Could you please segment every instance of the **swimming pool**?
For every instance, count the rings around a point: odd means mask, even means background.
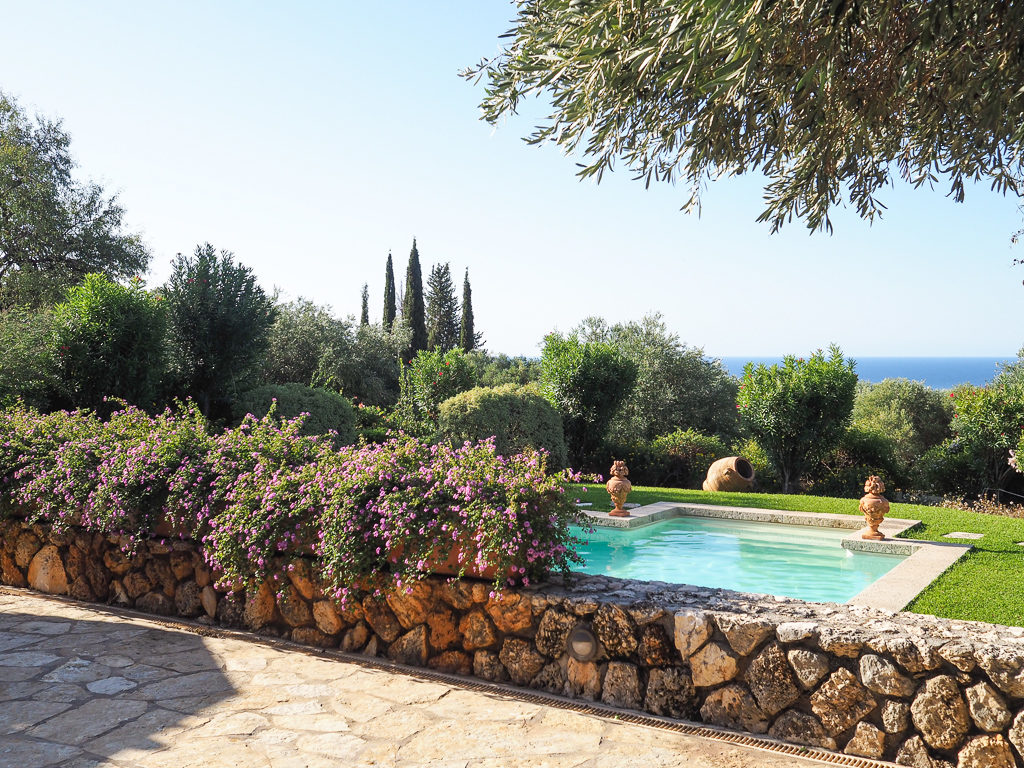
[[[840,542],[854,531],[844,529],[704,517],[677,517],[635,529],[598,527],[592,534],[577,528],[576,534],[588,542],[576,549],[586,562],[579,570],[587,573],[785,596],[811,601],[846,602],[905,560],[907,555],[854,551],[844,548]]]

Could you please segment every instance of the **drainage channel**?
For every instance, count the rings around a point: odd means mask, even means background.
[[[86,603],[61,596],[43,594],[30,590],[0,585],[0,594],[29,596],[54,601],[77,607],[87,607],[108,615],[142,619],[161,626],[207,637],[242,640],[309,656],[346,662],[365,668],[402,674],[426,681],[442,683],[465,690],[498,695],[516,700],[668,731],[761,750],[778,754],[785,754],[851,768],[889,768],[897,764],[810,747],[798,746],[753,735],[616,708],[598,703],[584,702],[545,692],[529,691],[515,687],[397,663],[383,658],[308,646],[268,635],[179,619],[171,619],[126,608],[117,608],[97,603]]]

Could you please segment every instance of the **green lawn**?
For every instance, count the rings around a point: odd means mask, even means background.
[[[982,533],[985,538],[970,542],[975,548],[924,591],[906,609],[910,611],[951,618],[983,621],[1024,627],[1024,548],[1016,543],[1024,541],[1024,520],[927,506],[892,503],[889,517],[922,520],[922,525],[907,532],[905,537],[950,542],[942,535],[956,531]],[[769,509],[847,514],[859,516],[857,500],[813,496],[752,493],[712,493],[691,490],[634,486],[629,503],[647,504],[662,501],[673,501]],[[610,500],[602,485],[571,486],[568,490],[582,501],[593,502],[591,509],[608,511],[611,507]]]

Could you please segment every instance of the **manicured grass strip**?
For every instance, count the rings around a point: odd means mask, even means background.
[[[958,619],[973,620],[1024,627],[1024,548],[1016,543],[1024,540],[1024,520],[937,507],[893,503],[890,512],[890,517],[922,520],[922,525],[906,532],[905,537],[943,542],[970,543],[975,549],[937,579],[907,607],[908,611]],[[713,493],[682,489],[634,486],[628,501],[644,505],[660,501],[669,501],[782,510],[859,515],[857,500],[814,496],[750,493]],[[611,509],[610,499],[602,486],[582,484],[567,489],[582,501],[594,503],[590,509],[605,511]],[[946,534],[959,531],[982,533],[984,538],[971,541],[959,541],[942,538]]]

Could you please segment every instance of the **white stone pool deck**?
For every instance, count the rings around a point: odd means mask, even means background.
[[[148,618],[139,614],[4,588],[0,593],[0,768],[97,767],[142,768],[322,768],[376,766],[451,768],[618,768],[622,766],[710,768],[811,768],[823,762],[622,721],[577,711],[496,687],[425,678],[414,670],[382,669],[241,633],[210,632],[209,628]]]
[[[851,533],[843,539],[842,546],[852,550],[907,555],[904,560],[849,601],[849,605],[859,605],[889,611],[899,611],[911,602],[918,594],[968,552],[972,547],[968,545],[896,537],[920,524],[918,520],[886,518],[878,529],[887,537],[881,541],[863,540],[858,533],[865,523],[861,517],[850,515],[721,506],[675,502],[658,502],[630,509],[631,517],[613,517],[605,512],[583,510],[596,526],[632,529],[683,516],[741,520],[803,526],[849,529]]]

